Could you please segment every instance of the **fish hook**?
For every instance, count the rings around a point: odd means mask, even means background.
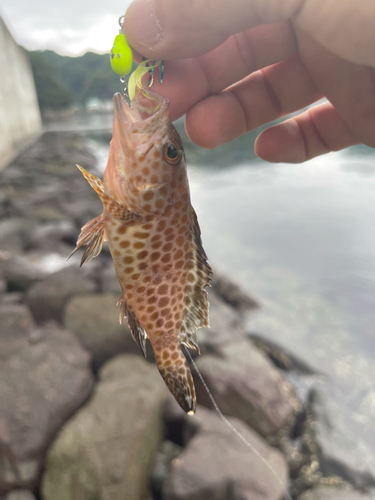
[[[123,26],[125,15],[123,15],[119,17],[118,22],[121,30],[122,28],[123,30]]]

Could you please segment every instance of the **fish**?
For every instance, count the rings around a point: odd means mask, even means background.
[[[189,414],[194,414],[196,409],[196,396],[193,378],[181,345],[199,352],[196,330],[209,325],[209,306],[206,288],[212,280],[212,269],[202,245],[201,234],[197,216],[191,203],[185,156],[181,139],[177,131],[169,119],[169,100],[147,87],[137,92],[130,107],[120,93],[114,94],[114,112],[113,131],[108,160],[103,181],[81,167],[77,166],[103,203],[103,213],[90,221],[82,229],[72,254],[85,245],[81,265],[100,254],[104,242],[107,241],[122,291],[118,304],[120,308],[120,324],[126,317],[133,338],[146,358],[146,338],[151,342],[157,367],[167,387],[183,410]]]

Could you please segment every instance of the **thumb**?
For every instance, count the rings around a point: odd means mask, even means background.
[[[213,49],[221,44],[232,34],[241,32],[262,24],[281,22],[292,17],[300,8],[304,0],[286,0],[281,2],[276,0],[140,0],[135,0],[128,9],[124,21],[124,30],[130,44],[141,54],[148,58],[159,59],[180,59],[199,56]]]

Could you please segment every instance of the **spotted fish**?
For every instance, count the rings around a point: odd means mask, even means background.
[[[103,213],[86,224],[82,229],[74,253],[82,246],[87,245],[80,264],[87,262],[100,253],[104,240],[108,243],[122,291],[120,301],[120,323],[126,317],[134,339],[146,357],[146,337],[150,340],[154,351],[157,367],[167,386],[181,407],[187,412],[194,413],[196,406],[195,388],[189,367],[181,350],[181,343],[199,352],[196,334],[197,329],[208,325],[208,302],[205,288],[211,280],[212,271],[203,248],[196,214],[191,204],[184,151],[179,135],[169,120],[169,100],[146,88],[137,94],[130,108],[119,93],[114,96],[114,122],[108,162],[104,175],[104,182],[82,168],[78,167],[99,196],[103,204]]]

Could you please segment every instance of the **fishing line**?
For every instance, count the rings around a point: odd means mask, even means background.
[[[292,499],[283,482],[280,477],[275,470],[270,464],[254,446],[241,434],[223,414],[219,408],[213,396],[197,366],[190,353],[188,349],[185,349],[186,353],[198,376],[207,394],[208,395],[215,410],[218,415],[222,420],[229,428],[242,442],[246,446],[257,456],[270,471],[276,479],[284,491],[286,495],[287,500],[292,500]]]

